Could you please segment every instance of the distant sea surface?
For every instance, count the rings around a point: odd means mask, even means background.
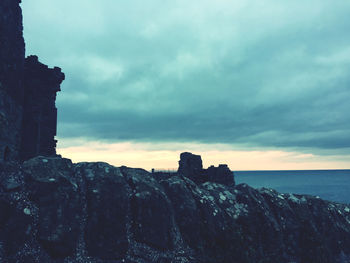
[[[255,188],[259,188],[263,187],[272,188],[282,193],[288,193],[305,194],[317,196],[327,200],[350,204],[350,170],[289,170],[287,171],[240,171],[234,172],[235,176],[236,184],[245,183]]]

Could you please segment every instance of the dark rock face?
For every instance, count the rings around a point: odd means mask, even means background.
[[[161,187],[154,178],[150,177],[146,171],[139,169],[140,170],[122,167],[122,171],[126,178],[134,193],[131,197],[131,213],[133,224],[133,233],[135,238],[138,242],[143,243],[155,248],[164,249],[168,249],[172,247],[171,232],[172,213],[170,203]]]
[[[210,166],[208,169],[203,169],[202,160],[200,155],[196,155],[188,152],[183,152],[185,153],[181,153],[180,158],[178,171],[177,173],[186,177],[198,184],[206,182],[214,182],[227,185],[228,186],[235,186],[234,176],[233,172],[229,169],[227,165],[223,164],[220,164],[219,167]]]
[[[86,226],[84,236],[86,246],[87,254],[93,257],[99,257],[106,260],[119,259],[124,258],[128,249],[127,228],[128,215],[130,208],[129,199],[131,194],[131,190],[119,168],[116,168],[104,163],[83,163],[77,165],[76,171],[81,175],[85,183],[86,195]]]
[[[38,210],[37,232],[38,241],[53,258],[65,257],[73,254],[75,250],[78,237],[82,204],[80,195],[78,193],[78,188],[76,180],[73,175],[71,160],[58,158],[47,159],[43,158],[37,158],[24,163],[23,168],[27,184],[26,185],[29,199]]]
[[[56,140],[54,139],[57,129],[57,110],[55,104],[56,98],[56,94],[60,89],[60,85],[65,77],[60,68],[56,67],[52,69],[39,62],[37,56],[29,56],[25,61],[24,79],[25,93],[23,117],[21,132],[21,137],[22,139],[20,156],[21,160],[26,160],[40,155],[45,156],[54,156],[56,153]]]
[[[17,252],[20,247],[21,249],[30,238],[31,230],[32,218],[25,213],[26,210],[21,211],[21,210],[17,208],[17,204],[10,201],[12,201],[8,196],[4,195],[0,195],[0,212],[1,210],[0,219],[0,243],[4,245],[2,247],[5,257],[9,257],[13,256]]]
[[[0,161],[25,160],[39,155],[52,156],[56,154],[56,142],[54,138],[56,134],[57,112],[55,105],[56,94],[60,89],[60,85],[64,78],[64,75],[59,68],[50,69],[39,62],[37,56],[31,56],[25,59],[25,47],[23,38],[22,15],[18,0],[2,0],[0,3]]]
[[[206,170],[207,177],[208,175],[208,180],[209,182],[213,182],[230,186],[234,186],[235,185],[234,176],[233,172],[230,170],[226,164],[221,164],[217,167],[211,166]]]
[[[20,76],[22,76],[23,70],[25,51],[25,46],[22,31],[23,31],[22,20],[22,13],[19,5],[20,1],[18,0],[2,0],[0,4],[0,82],[3,90],[19,103],[23,98],[23,87],[21,84],[21,80]]]
[[[160,173],[155,176],[143,170],[124,167],[117,168],[104,163],[85,163],[73,164],[70,160],[57,157],[37,157],[25,162],[21,165],[12,161],[40,155],[55,156],[56,112],[55,99],[64,75],[59,68],[50,69],[38,61],[37,57],[32,56],[24,60],[24,43],[22,35],[22,18],[18,0],[1,0],[0,5],[0,262],[107,263],[251,263],[255,262],[282,263],[350,263],[350,206],[325,201],[315,197],[280,193],[270,189],[254,189],[246,185],[235,185],[233,172],[225,165],[203,169],[201,157],[190,153],[181,154],[179,172],[164,176]]]
[[[193,154],[188,152],[183,152],[185,153],[181,153],[180,158],[178,172],[179,173],[183,174],[185,176],[190,178],[194,181],[200,181],[201,179],[201,175],[203,168],[201,157],[201,156]]]
[[[22,14],[19,5],[19,1],[9,0],[1,0],[0,3],[0,160],[14,160],[19,158],[19,155],[21,135],[20,130],[22,118],[22,110],[23,90],[22,79],[24,64],[24,54],[25,50],[24,41],[22,33]]]
[[[350,207],[346,205],[325,201],[315,197],[289,194],[282,194],[270,189],[254,189],[244,184],[234,186],[223,183],[207,182],[199,184],[180,174],[157,180],[145,170],[111,166],[105,163],[86,163],[72,164],[68,159],[39,157],[25,162],[22,167],[12,163],[0,163],[0,262],[111,262],[148,263],[157,262],[241,263],[260,262],[341,263],[350,262]]]

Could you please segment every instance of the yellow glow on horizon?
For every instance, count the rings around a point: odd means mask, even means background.
[[[350,156],[341,156],[341,161],[335,156],[321,156],[310,154],[274,150],[264,151],[249,151],[233,150],[221,145],[215,145],[192,143],[193,144],[183,143],[152,144],[144,143],[134,143],[130,142],[109,144],[107,143],[75,140],[71,145],[66,140],[66,144],[58,147],[57,152],[63,156],[70,159],[74,162],[91,162],[102,161],[117,166],[123,166],[121,165],[149,170],[153,168],[158,169],[177,169],[178,165],[179,156],[181,152],[188,151],[202,156],[203,166],[207,167],[211,165],[228,164],[231,170],[296,170],[319,169],[350,169]]]

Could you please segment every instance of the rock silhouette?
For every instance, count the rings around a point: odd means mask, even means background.
[[[193,154],[188,152],[183,152],[185,153],[181,153],[180,158],[179,164],[178,173],[183,175],[187,177],[194,182],[199,183],[209,182],[207,181],[214,182],[224,184],[230,186],[235,186],[234,176],[233,172],[230,170],[226,164],[221,164],[217,167],[211,166],[207,169],[203,169],[202,161],[201,156]]]
[[[34,56],[25,57],[25,47],[23,36],[22,16],[19,1],[7,0],[0,1],[0,160],[7,161],[23,161],[39,155],[50,156],[56,155],[56,140],[55,140],[57,120],[57,110],[55,106],[56,92],[60,91],[60,85],[65,77],[60,68],[56,67],[51,69],[38,61],[38,57]]]
[[[281,194],[271,189],[254,189],[245,184],[235,185],[233,172],[225,165],[203,169],[201,157],[190,153],[181,153],[179,167],[177,173],[149,173],[142,169],[112,166],[106,163],[73,163],[68,159],[58,157],[55,152],[56,116],[55,97],[65,76],[58,67],[51,69],[39,62],[37,56],[24,57],[24,43],[22,31],[22,15],[18,0],[1,0],[0,5],[0,262],[57,263],[214,263],[253,263],[257,262],[282,263],[350,263],[350,206],[340,204],[305,195]]]

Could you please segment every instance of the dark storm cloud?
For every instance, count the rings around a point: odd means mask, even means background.
[[[242,144],[249,146],[326,149],[350,149],[350,73],[350,50],[349,21],[350,4],[346,1],[295,1],[288,3],[277,1],[214,1],[166,1],[154,0],[144,3],[136,0],[120,3],[111,0],[95,1],[73,1],[34,0],[23,3],[27,52],[38,54],[45,63],[61,66],[67,77],[58,98],[59,116],[59,134],[61,138],[80,137],[111,141],[193,141],[209,143]]]

